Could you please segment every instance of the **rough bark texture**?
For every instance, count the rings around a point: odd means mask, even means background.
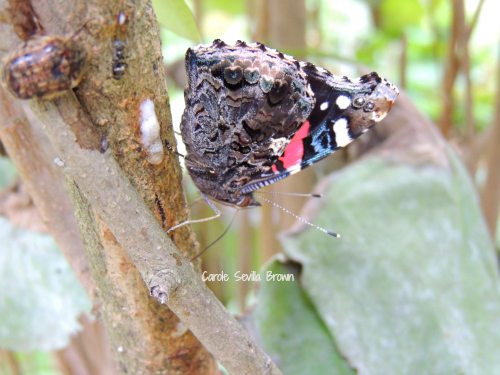
[[[182,321],[170,335],[180,337],[186,334],[186,327],[190,329],[230,372],[236,374],[282,374],[279,370],[262,350],[256,346],[250,336],[228,312],[203,283],[199,274],[194,269],[192,264],[183,256],[164,232],[130,182],[123,174],[115,159],[109,152],[102,153],[96,150],[82,148],[68,124],[85,120],[66,110],[77,105],[76,99],[69,95],[51,103],[35,102],[33,104],[52,142],[62,159],[61,167],[77,183],[73,189],[77,198],[81,194],[81,203],[77,206],[86,213],[85,200],[89,202],[96,213],[110,228],[106,235],[116,237],[116,242],[122,245],[131,261],[139,272],[150,293],[157,302],[168,305]],[[137,343],[128,339],[136,333],[130,330],[125,344],[131,345],[116,347],[119,353],[125,352],[139,362],[138,367],[139,371],[131,367],[137,363],[122,362],[129,365],[125,371],[135,373],[152,373],[143,369],[150,364],[137,354],[138,350]],[[91,232],[100,229],[90,221],[86,221],[90,225],[83,230],[85,240],[98,238]],[[128,319],[132,323],[141,316],[133,315],[133,319]],[[89,249],[94,249],[99,245],[90,244]],[[115,240],[109,237],[110,242]]]
[[[31,197],[46,228],[51,234],[92,300],[96,302],[96,289],[85,254],[73,207],[65,188],[63,175],[53,162],[57,155],[43,131],[37,118],[31,115],[27,102],[22,102],[13,98],[0,88],[0,139],[3,143],[21,178],[23,186]],[[56,353],[56,359],[60,370],[64,373],[74,374],[111,375],[115,373],[102,323],[98,321],[92,323],[84,322],[84,332],[74,337],[68,347]],[[37,19],[24,25],[11,25],[7,23],[13,20],[20,22],[30,17],[25,11],[22,17],[16,17],[16,11],[20,8],[31,9],[29,2],[0,1],[0,11],[3,15],[8,14],[1,29],[1,54],[5,54],[10,48],[16,48],[26,37],[28,32],[33,32],[31,26],[39,24]]]
[[[147,2],[128,2],[118,1],[105,4],[88,2],[88,19],[98,19],[99,23],[88,27],[97,43],[93,40],[92,62],[86,77],[77,93],[85,111],[96,125],[99,143],[108,143],[116,159],[150,209],[165,229],[186,218],[187,214],[181,183],[181,175],[178,163],[172,163],[173,155],[166,153],[166,158],[159,166],[146,162],[145,151],[140,143],[139,126],[139,106],[144,99],[151,99],[155,104],[155,111],[161,126],[161,140],[174,144],[165,79],[163,73],[158,31],[151,5]],[[92,250],[94,275],[101,282],[100,291],[106,304],[103,314],[108,327],[113,326],[109,334],[121,371],[178,374],[205,374],[217,372],[215,362],[188,330],[182,335],[177,335],[179,321],[173,313],[151,299],[135,267],[104,223],[95,216],[86,216],[87,210],[80,210],[81,224],[91,224],[93,230],[88,230],[86,238],[91,238],[93,234],[98,240],[88,248]],[[119,11],[125,12],[128,22],[125,39],[125,50],[127,69],[122,79],[118,81],[112,78],[112,45],[116,30],[116,19]],[[186,254],[197,250],[197,246],[188,227],[174,233],[173,239]]]
[[[47,31],[56,34],[67,34],[73,32],[66,28],[77,29],[87,22],[82,37],[87,45],[92,46],[90,64],[84,80],[76,93],[84,111],[93,123],[82,126],[95,126],[93,135],[83,137],[84,132],[77,128],[83,124],[74,124],[82,146],[96,149],[107,143],[125,173],[165,229],[188,217],[181,185],[181,174],[178,164],[169,162],[174,156],[166,151],[166,160],[158,165],[148,163],[139,136],[139,106],[142,101],[149,99],[155,103],[155,111],[161,127],[161,140],[174,144],[174,140],[162,61],[157,24],[150,3],[145,1],[109,1],[105,3],[98,1],[78,2],[40,1],[35,8]],[[82,227],[94,229],[84,232],[90,244],[91,268],[102,297],[104,317],[120,369],[130,373],[207,374],[217,372],[214,361],[189,331],[182,335],[168,334],[177,332],[179,323],[176,316],[149,297],[137,271],[104,223],[79,206],[79,220]],[[117,32],[117,16],[122,10],[128,19],[124,38],[127,69],[122,79],[118,81],[112,78],[112,44]],[[187,226],[173,233],[173,240],[186,253],[195,252],[198,246]],[[53,21],[65,19],[67,23]]]
[[[148,96],[161,98],[165,104],[157,106],[158,118],[163,119],[162,128],[164,134],[171,125],[165,86],[150,81],[159,78],[151,75],[149,81],[124,78],[122,83],[111,80],[111,45],[118,11],[122,9],[124,2],[109,3],[106,8],[101,4],[40,1],[35,4],[37,13],[48,34],[67,35],[89,20],[88,32],[84,42],[93,47],[90,67],[87,76],[95,78],[93,90],[83,88],[81,101],[90,112],[99,118],[100,129],[91,136],[79,140],[88,147],[99,145],[101,139],[106,138],[112,149],[120,156],[125,169],[133,174],[145,197],[149,198],[150,206],[160,216],[155,201],[164,201],[168,214],[164,224],[167,228],[176,219],[174,213],[186,214],[181,193],[179,168],[166,168],[166,162],[159,169],[142,162],[141,168],[131,167],[134,161],[142,157],[136,141],[138,105],[117,109],[117,104],[129,99],[138,100],[139,93]],[[133,330],[133,335],[128,336],[139,355],[135,356],[136,360],[148,362],[147,373],[210,373],[209,369],[214,367],[213,362],[191,333],[175,339],[164,332],[175,331],[179,320],[173,314],[149,298],[137,271],[115,244],[107,241],[108,237],[99,232],[95,242],[98,249],[114,249],[101,265],[105,266],[102,273],[92,272],[97,279],[103,303],[106,313],[111,335],[114,339],[119,331],[121,339]],[[28,122],[17,101],[2,97],[2,118],[14,120],[1,128],[2,139],[34,199],[48,226],[90,293],[94,291],[93,284],[88,276],[88,266],[83,257],[82,244],[69,199],[64,189],[60,171],[52,164],[56,155],[44,135],[36,126],[36,117],[32,115]],[[158,38],[155,49],[149,44],[128,52],[138,65],[127,71],[139,77],[144,72],[139,68],[142,52],[150,48],[149,55],[161,66]],[[140,19],[143,29],[155,22],[150,6],[129,4],[125,9],[134,19]],[[139,37],[151,40],[151,31],[141,32],[137,22],[130,25],[134,31],[129,39],[131,49],[140,42]],[[187,228],[177,232],[178,244],[185,249],[196,249],[195,244]],[[134,356],[117,355],[127,359],[119,364],[135,373],[140,373],[141,364],[130,365]],[[98,270],[98,265],[102,258],[95,257],[91,259],[93,271]],[[135,151],[132,160],[127,154],[132,144]],[[195,370],[193,363],[202,364],[207,359],[207,365]],[[132,309],[139,317],[131,321],[129,316]],[[112,344],[115,348],[123,344],[118,339]],[[128,81],[128,91],[122,90]],[[116,83],[106,90],[106,85]],[[140,12],[147,13],[145,18]],[[140,87],[139,80],[145,87]]]
[[[122,373],[145,374],[208,374],[218,372],[215,362],[188,329],[192,330],[211,352],[234,374],[277,374],[281,373],[202,283],[197,273],[165,236],[164,230],[187,217],[179,166],[175,157],[165,147],[163,160],[155,165],[147,161],[147,151],[141,141],[139,125],[140,106],[147,98],[154,103],[156,116],[160,124],[162,142],[174,143],[159,40],[159,32],[150,2],[144,1],[107,1],[67,2],[55,0],[41,0],[33,4],[45,32],[49,34],[70,35],[79,29],[78,40],[88,46],[91,57],[88,69],[74,97],[71,93],[51,103],[31,101],[34,115],[40,119],[60,159],[58,163],[70,177],[68,185],[75,206],[93,277],[101,299],[103,317],[109,333],[112,349]],[[128,67],[122,79],[116,81],[112,76],[112,44],[117,32],[116,18],[121,10],[126,15],[125,54]],[[197,245],[188,226],[171,233],[173,242],[189,257],[198,252]],[[183,322],[161,304],[166,302]]]

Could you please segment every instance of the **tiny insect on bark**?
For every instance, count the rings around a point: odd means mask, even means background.
[[[126,39],[127,30],[129,21],[129,17],[125,11],[121,10],[120,11],[117,16],[116,23],[116,29],[115,36],[112,43],[112,73],[114,79],[119,80],[123,77],[128,66],[126,59],[126,51],[125,51],[127,42]]]
[[[86,49],[72,37],[67,38],[56,36],[42,36],[33,38],[25,43],[18,49],[11,53],[3,59],[3,65],[2,80],[5,87],[15,96],[20,99],[30,99],[34,98],[47,99],[52,99],[77,86],[82,78],[88,55]]]

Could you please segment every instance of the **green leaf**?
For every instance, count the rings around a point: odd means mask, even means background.
[[[15,168],[11,161],[7,158],[3,157],[0,156],[0,190],[11,184],[15,179],[17,175]]]
[[[158,20],[161,25],[170,31],[180,36],[193,41],[199,42],[201,38],[192,13],[188,6],[186,4],[184,0],[153,0],[153,6],[157,15]]]
[[[476,193],[463,166],[451,155],[449,167],[400,165],[373,158],[355,164],[331,176],[322,209],[314,222],[341,233],[342,237],[336,240],[310,229],[283,241],[288,255],[303,266],[301,284],[347,361],[361,373],[382,374],[494,374],[500,367],[500,293],[499,276],[493,248],[477,202]]]
[[[273,358],[284,373],[288,375],[319,374],[354,374],[340,354],[327,328],[322,321],[308,298],[303,291],[298,281],[298,269],[290,264],[283,264],[275,260],[267,266],[261,277],[263,281],[259,290],[258,303],[253,313],[253,320],[261,338],[265,350]],[[275,281],[271,278],[266,282],[266,275],[270,274],[274,277],[292,275],[295,281]]]
[[[2,289],[0,296],[0,347],[16,351],[47,350],[57,349],[67,345],[72,335],[80,329],[78,319],[81,314],[90,314],[91,303],[70,267],[50,236],[13,227],[9,222],[0,217],[0,284]]]
[[[383,0],[380,6],[381,18],[381,25],[383,30],[391,35],[398,36],[410,26],[415,26],[420,23],[424,15],[424,10],[420,0],[408,0],[404,1],[396,0]]]
[[[233,15],[231,16],[243,15],[245,14],[246,6],[247,4],[243,1],[238,1],[216,0],[203,0],[203,7],[205,11],[219,11]]]

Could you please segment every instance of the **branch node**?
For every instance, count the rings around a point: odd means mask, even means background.
[[[152,297],[158,300],[162,305],[167,303],[172,292],[175,292],[180,285],[181,281],[175,274],[172,270],[168,269],[164,269],[159,271],[153,275],[148,283],[148,288]]]

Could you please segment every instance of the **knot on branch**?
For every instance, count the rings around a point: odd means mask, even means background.
[[[162,304],[166,304],[172,292],[174,292],[180,286],[181,282],[180,278],[176,274],[173,270],[169,269],[160,270],[152,276],[148,283],[148,287],[151,296],[158,300]]]

